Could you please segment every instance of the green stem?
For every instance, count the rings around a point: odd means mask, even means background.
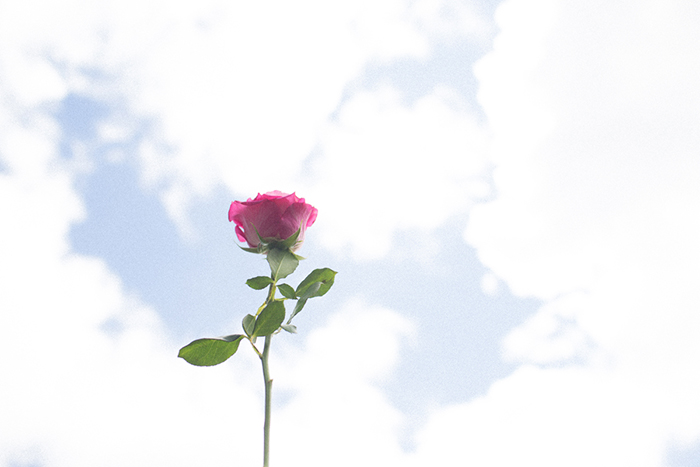
[[[268,358],[272,336],[270,335],[265,337],[264,349],[261,357],[263,370],[263,374],[265,385],[265,407],[264,430],[264,458],[263,467],[269,467],[269,452],[270,430],[271,398],[272,380],[269,375]]]
[[[264,428],[264,454],[263,467],[269,467],[270,426],[271,410],[271,399],[272,379],[270,378],[268,360],[272,336],[273,335],[265,336],[265,342],[261,358],[265,388],[265,405]],[[271,284],[266,302],[266,304],[275,299],[276,281]]]

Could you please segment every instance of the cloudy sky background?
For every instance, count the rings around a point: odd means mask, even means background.
[[[0,465],[4,467],[259,465],[262,451],[262,378],[258,358],[244,345],[232,360],[215,368],[195,368],[176,358],[178,348],[196,338],[240,332],[240,319],[260,304],[265,294],[247,289],[244,279],[267,272],[263,258],[240,251],[226,216],[230,202],[270,190],[295,191],[320,209],[317,223],[308,231],[295,284],[311,269],[328,266],[340,272],[329,295],[311,302],[297,319],[299,335],[279,335],[273,342],[273,465],[302,466],[471,465],[688,467],[700,464],[700,215],[700,4],[684,1],[567,2],[558,0],[322,2],[106,2],[1,0],[0,11]]]

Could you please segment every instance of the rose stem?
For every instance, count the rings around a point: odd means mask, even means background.
[[[264,382],[265,386],[265,405],[264,428],[264,446],[263,467],[269,467],[270,426],[271,410],[271,398],[272,380],[269,374],[268,358],[271,344],[272,335],[266,336],[262,355],[260,356],[262,364]],[[270,286],[267,299],[265,303],[266,304],[270,303],[275,298],[276,284],[275,280]]]
[[[265,385],[265,408],[264,431],[264,458],[263,467],[269,467],[269,452],[270,430],[271,398],[272,380],[269,375],[268,358],[272,336],[270,335],[265,337],[264,349],[261,357],[263,370],[263,374]]]

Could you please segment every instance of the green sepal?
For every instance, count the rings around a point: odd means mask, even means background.
[[[281,327],[284,330],[290,333],[297,333],[297,329],[295,325],[287,324],[282,324]]]
[[[244,331],[248,337],[252,336],[254,332],[256,319],[254,315],[248,314],[243,318],[242,322],[242,326]]]
[[[197,339],[186,346],[180,349],[178,357],[182,358],[192,365],[199,366],[212,366],[217,365],[225,361],[233,355],[237,350],[241,341],[245,336],[236,334],[217,338],[209,338]]]
[[[255,224],[251,224],[255,230],[255,234],[258,238],[258,246],[254,248],[246,248],[239,245],[241,249],[251,253],[266,253],[271,250],[291,250],[297,242],[301,233],[301,226],[300,224],[299,229],[287,238],[283,240],[275,237],[267,237],[263,238],[258,229]],[[297,259],[304,259],[300,255]]]
[[[261,249],[260,246],[255,248],[243,247],[239,245],[238,245],[240,249],[244,250],[244,251],[252,253],[259,254],[263,253],[262,247]]]
[[[276,282],[280,279],[284,278],[294,272],[299,263],[298,257],[288,249],[280,250],[282,249],[273,248],[268,251],[267,260],[270,266],[274,282]]]
[[[252,224],[259,241],[258,247],[252,248],[238,246],[245,251],[258,254],[265,253],[272,249],[291,250],[296,244],[301,232],[301,227],[287,239],[283,240],[273,237],[263,238],[258,231],[255,225]],[[303,259],[300,256],[296,258]]]
[[[248,279],[245,284],[256,290],[261,290],[273,283],[273,279],[268,276],[259,276]]]
[[[286,284],[278,284],[277,287],[283,296],[290,299],[295,299],[297,298],[294,290],[290,285]]]
[[[276,247],[282,249],[291,249],[296,243],[299,236],[301,232],[301,225],[300,227],[296,232],[286,239],[276,245],[271,243],[271,247]]]
[[[258,235],[260,242],[264,245],[266,250],[277,249],[285,250],[286,249],[290,249],[296,244],[297,240],[301,233],[301,226],[298,230],[285,240],[281,240],[275,237],[261,238],[259,234]]]
[[[266,242],[260,234],[257,228],[254,224],[251,224],[253,227],[258,238],[259,242],[259,244],[265,245],[269,242]]]
[[[256,320],[253,335],[253,337],[263,336],[267,336],[272,334],[279,329],[285,317],[285,310],[283,302],[275,300],[270,303],[261,311]]]

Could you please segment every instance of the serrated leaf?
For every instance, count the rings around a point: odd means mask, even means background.
[[[324,295],[331,287],[333,285],[336,272],[328,268],[314,269],[299,285],[295,294],[301,298],[310,298]],[[317,287],[313,284],[319,284]]]
[[[285,310],[283,302],[279,301],[272,301],[261,311],[256,320],[253,336],[268,336],[275,332],[280,326],[284,320],[285,314]]]
[[[242,325],[243,329],[247,336],[252,336],[254,331],[256,319],[254,315],[249,314],[244,317],[242,321]]]
[[[229,358],[236,352],[244,335],[231,335],[229,336],[214,338],[205,338],[196,340],[184,347],[180,349],[178,357],[182,358],[192,365],[199,366],[212,366],[217,365],[225,361]]]
[[[297,333],[297,329],[296,326],[289,324],[283,324],[282,323],[281,328],[290,333]]]
[[[272,278],[267,276],[259,276],[248,279],[245,284],[256,290],[260,290],[264,288],[273,283]]]
[[[294,290],[290,285],[286,284],[278,284],[277,287],[284,297],[291,299],[295,299],[297,298]]]
[[[299,259],[291,251],[287,249],[282,250],[282,249],[273,248],[268,251],[267,260],[270,266],[273,278],[275,282],[290,275],[297,267],[299,263]]]

